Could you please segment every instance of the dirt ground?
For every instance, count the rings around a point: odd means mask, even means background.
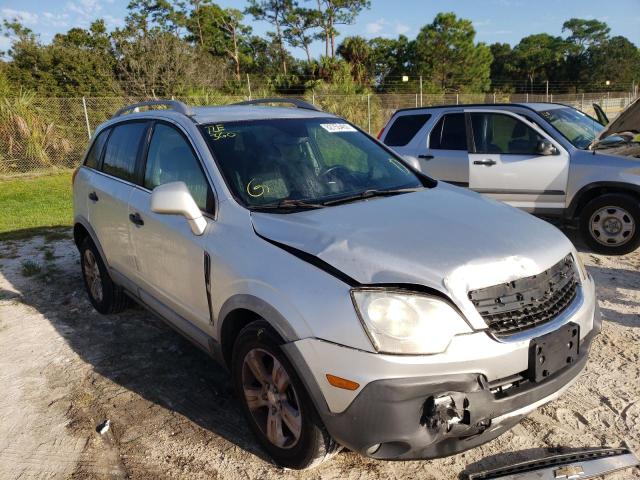
[[[628,446],[640,454],[640,252],[619,258],[582,254],[597,284],[600,304],[605,320],[602,334],[595,341],[585,373],[562,398],[537,410],[514,429],[488,444],[456,456],[435,461],[385,462],[366,459],[346,450],[318,469],[301,473],[282,470],[272,465],[256,444],[245,425],[225,372],[188,342],[138,306],[118,315],[102,316],[93,310],[83,289],[78,256],[67,231],[0,244],[0,479],[53,478],[133,478],[137,479],[166,478],[227,478],[456,479],[463,472],[492,467],[509,460],[529,458],[543,449],[562,447]],[[606,477],[619,480],[640,477],[640,469]],[[95,428],[108,418],[112,427],[101,436]]]

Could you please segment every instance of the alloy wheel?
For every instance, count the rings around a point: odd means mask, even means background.
[[[299,441],[302,430],[302,418],[298,398],[288,373],[276,357],[267,351],[259,348],[255,348],[247,352],[243,361],[242,374],[242,384],[244,396],[249,410],[253,419],[262,432],[273,445],[285,449],[293,448]]]
[[[83,257],[83,263],[85,279],[90,292],[95,301],[101,302],[103,297],[102,281],[99,268],[98,263],[93,253],[90,249],[85,249]]]

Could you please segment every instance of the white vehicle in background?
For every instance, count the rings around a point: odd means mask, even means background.
[[[607,254],[626,254],[640,246],[640,160],[639,117],[640,102],[636,101],[606,127],[591,117],[569,106],[547,103],[454,105],[397,110],[378,137],[399,153],[418,170],[435,178],[482,193],[534,214],[558,218],[578,226],[582,236],[592,250]]]

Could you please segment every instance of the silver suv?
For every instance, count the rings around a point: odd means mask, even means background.
[[[179,102],[160,101],[129,106],[97,129],[83,163],[74,176],[75,241],[80,251],[83,276],[92,306],[105,315],[122,310],[130,297],[148,308],[228,368],[248,423],[265,450],[283,467],[308,468],[333,455],[343,446],[377,459],[419,459],[450,455],[489,441],[512,427],[535,408],[557,397],[575,380],[586,363],[590,345],[601,324],[592,282],[570,242],[555,227],[509,206],[431,179],[409,167],[399,156],[346,121],[297,100],[294,108],[247,105],[190,108]],[[166,109],[137,111],[158,103]]]
[[[617,155],[624,138],[629,129],[640,130],[637,118],[640,102],[636,102],[607,128],[591,117],[569,106],[549,103],[456,105],[398,110],[378,137],[402,156],[415,168],[437,179],[468,188],[532,213],[548,217],[556,217],[579,228],[583,238],[592,250],[607,254],[626,254],[640,246],[640,161],[635,157]]]

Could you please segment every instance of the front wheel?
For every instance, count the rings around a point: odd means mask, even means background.
[[[327,432],[293,367],[279,348],[279,341],[266,321],[256,321],[245,327],[240,333],[235,343],[232,362],[232,372],[235,389],[241,403],[243,411],[251,429],[263,447],[279,466],[295,469],[307,469],[318,465],[338,452],[340,448]]]
[[[623,255],[633,251],[640,246],[640,202],[631,196],[623,194],[604,194],[590,201],[583,209],[580,216],[580,228],[582,236],[590,248],[595,252],[612,255]]]

